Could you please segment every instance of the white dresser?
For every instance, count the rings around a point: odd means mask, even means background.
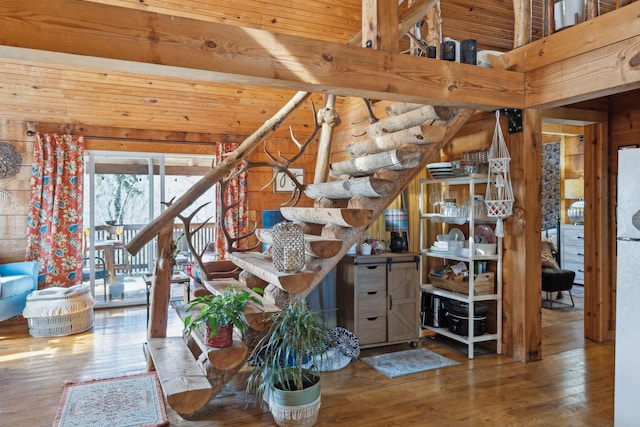
[[[561,225],[561,239],[560,246],[561,268],[574,271],[576,273],[574,283],[584,285],[584,225]]]

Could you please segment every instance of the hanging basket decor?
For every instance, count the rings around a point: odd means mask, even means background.
[[[510,155],[507,148],[499,121],[500,117],[500,113],[498,109],[496,112],[496,124],[491,147],[488,156],[488,181],[486,189],[485,200],[489,217],[497,218],[495,233],[497,237],[504,237],[503,224],[503,219],[512,215],[513,211],[514,196],[510,176]]]
[[[22,158],[20,152],[12,145],[7,142],[0,142],[0,179],[5,179],[14,177],[20,170],[22,162]]]
[[[289,273],[297,272],[303,269],[305,264],[305,253],[304,234],[301,225],[287,221],[283,221],[273,226],[273,244],[271,249],[271,253],[274,266],[277,271]]]

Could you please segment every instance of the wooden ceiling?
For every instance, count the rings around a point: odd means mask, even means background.
[[[164,77],[113,71],[106,72],[90,67],[52,63],[42,60],[9,58],[0,56],[0,117],[61,124],[75,133],[107,133],[125,138],[144,131],[158,131],[158,138],[170,139],[189,138],[188,134],[200,134],[199,138],[214,141],[238,141],[252,133],[293,95],[295,91],[247,84],[222,84],[177,77]],[[230,25],[344,44],[361,29],[361,0],[84,0],[76,3],[94,3]],[[445,0],[441,7],[443,35],[460,40],[470,38],[478,40],[478,49],[509,51],[513,44],[514,22],[512,0]],[[48,0],[2,0],[3,19],[6,23],[20,21],[41,44],[50,36],[38,25],[40,16],[55,15],[58,31],[64,33],[66,26],[83,27],[83,17],[67,16],[60,0],[50,7]],[[533,40],[543,36],[543,13],[542,0],[533,0]],[[308,104],[290,119],[289,124],[302,133],[311,121],[311,110]],[[614,8],[615,0],[600,0],[601,14]],[[127,22],[109,22],[108,17],[96,17],[97,22],[104,20],[106,30],[108,25],[126,28]],[[71,44],[82,44],[88,46],[99,41],[88,38],[84,40],[67,40]],[[314,97],[317,106],[322,107],[323,97],[319,95]],[[3,41],[4,36],[0,29],[0,45],[14,45]],[[400,7],[401,12],[406,8],[406,0]]]

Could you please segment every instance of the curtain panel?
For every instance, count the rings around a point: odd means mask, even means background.
[[[82,250],[82,229],[84,156],[84,137],[79,136],[37,133],[34,148],[27,232],[27,259],[39,261],[40,267],[38,282],[39,289],[55,286],[68,287],[76,284],[81,276]]]
[[[216,183],[216,193],[217,197],[216,210],[216,225],[214,232],[215,249],[219,259],[226,259],[229,252],[228,242],[222,229],[223,226],[232,238],[236,238],[246,236],[249,231],[248,217],[247,176],[246,172],[238,173],[241,166],[240,164],[235,170],[224,178],[226,185],[222,187],[221,183]],[[225,158],[228,153],[235,151],[236,144],[231,143],[218,143],[216,146],[216,152],[214,160],[214,168]],[[248,238],[243,238],[233,244],[235,248],[240,249],[246,248],[248,244]],[[223,203],[228,209],[223,219]]]

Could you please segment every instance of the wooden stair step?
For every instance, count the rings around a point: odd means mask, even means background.
[[[193,329],[190,334],[191,341],[197,345],[201,352],[201,357],[206,357],[213,366],[221,370],[230,370],[235,368],[244,362],[249,352],[247,347],[239,336],[234,332],[232,346],[222,348],[212,347],[206,344],[204,337],[204,326]],[[183,321],[189,314],[196,313],[197,308],[187,313],[185,305],[176,309],[177,314]],[[190,352],[192,360],[194,357]]]
[[[372,137],[380,136],[385,134],[392,133],[420,125],[428,121],[438,120],[445,121],[449,120],[456,115],[456,109],[447,107],[436,107],[429,105],[423,105],[418,108],[395,115],[389,115],[376,122],[369,125],[366,132]]]
[[[338,239],[332,239],[310,234],[304,234],[305,244],[305,253],[313,257],[320,258],[330,258],[338,254],[343,245],[343,241]],[[273,245],[273,230],[269,228],[270,229],[256,229],[256,236],[260,241],[269,245]]]
[[[335,225],[345,227],[356,228],[366,226],[371,222],[373,214],[373,210],[365,209],[335,208],[308,208],[284,207],[280,209],[282,214],[287,220],[314,224]]]
[[[271,258],[261,253],[255,252],[250,252],[242,253],[236,252],[229,255],[230,259],[237,265],[243,269],[284,290],[291,294],[295,294],[307,291],[313,283],[316,273],[312,271],[306,270],[294,273],[286,273],[277,271],[274,266]]]
[[[447,122],[437,120],[428,122],[428,127],[423,124],[399,131],[375,137],[360,142],[356,142],[346,145],[345,150],[354,158],[402,148],[409,145],[422,146],[440,142],[445,137],[447,130]],[[428,128],[428,132],[424,131]]]
[[[257,330],[262,330],[266,327],[265,320],[269,314],[280,311],[279,307],[265,299],[259,294],[244,285],[236,279],[217,279],[213,280],[204,280],[203,284],[207,290],[213,294],[222,295],[229,286],[233,286],[249,293],[253,296],[261,300],[262,306],[251,300],[245,310],[245,317],[250,328]]]
[[[164,395],[169,406],[180,414],[187,414],[192,413],[201,408],[212,398],[212,387],[205,373],[198,364],[182,337],[168,337],[166,338],[150,338],[147,342],[147,348],[152,358]]]
[[[348,199],[357,196],[376,198],[383,197],[395,190],[397,183],[392,181],[371,177],[361,177],[344,180],[329,181],[322,183],[308,185],[305,190],[305,194],[310,198],[317,200],[324,198],[332,200],[341,199]]]
[[[334,163],[330,164],[330,176],[337,177],[344,175],[355,176],[353,177],[371,175],[381,169],[401,170],[412,169],[420,166],[422,158],[422,153],[413,151],[397,150],[389,151],[378,153]]]

